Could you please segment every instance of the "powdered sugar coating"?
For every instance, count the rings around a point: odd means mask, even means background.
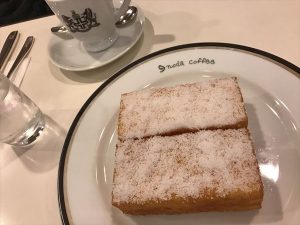
[[[122,94],[119,118],[118,133],[120,139],[124,140],[128,138],[140,138],[158,135],[163,135],[171,133],[176,133],[181,130],[188,131],[196,131],[202,129],[231,128],[247,126],[247,118],[237,80],[234,76],[229,78],[217,79],[208,81],[165,88],[153,88]]]
[[[130,139],[118,143],[116,151],[114,180],[113,185],[113,202],[117,203],[122,202],[141,203],[148,200],[168,200],[173,196],[199,198],[206,198],[207,191],[213,192],[215,196],[225,197],[228,194],[237,191],[248,193],[262,188],[256,159],[253,150],[252,144],[247,129],[243,128],[235,130],[234,129],[222,130],[203,130],[196,133],[190,133],[165,137],[157,136],[146,139],[140,139],[136,140]]]

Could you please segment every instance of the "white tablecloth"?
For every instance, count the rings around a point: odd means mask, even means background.
[[[50,27],[59,24],[58,19],[54,16],[47,17],[0,28],[0,47],[4,42],[6,37],[12,30],[19,30],[21,34],[20,41],[12,58],[14,58],[27,36],[32,35],[37,39],[30,54],[31,62],[23,81],[21,88],[42,110],[47,116],[48,124],[55,129],[50,129],[52,139],[46,140],[41,144],[29,149],[16,149],[4,144],[0,144],[0,224],[8,225],[13,224],[35,225],[48,224],[61,224],[57,195],[57,174],[59,157],[66,133],[77,112],[85,101],[102,82],[119,69],[132,61],[157,50],[176,45],[197,42],[224,42],[244,45],[263,50],[276,55],[298,66],[300,65],[300,0],[228,0],[224,1],[198,0],[136,0],[135,2],[143,9],[146,19],[144,34],[139,42],[122,58],[104,67],[84,72],[70,72],[61,70],[51,64],[48,58],[47,45],[51,36]]]

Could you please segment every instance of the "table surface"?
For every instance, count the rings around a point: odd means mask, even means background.
[[[0,28],[0,46],[2,46],[8,33],[14,30],[20,31],[21,35],[19,44],[12,58],[16,57],[16,53],[27,36],[32,35],[37,39],[30,54],[31,61],[23,81],[21,88],[41,109],[45,114],[50,128],[48,132],[52,132],[55,139],[47,140],[31,148],[25,149],[13,148],[4,144],[0,144],[0,224],[6,225],[15,224],[37,225],[46,224],[61,224],[57,195],[57,173],[59,159],[64,139],[72,121],[82,105],[98,86],[110,76],[128,63],[157,50],[176,45],[197,42],[222,42],[238,44],[260,49],[278,56],[298,66],[300,65],[300,0],[228,0],[224,1],[198,0],[154,0],[136,0],[135,2],[143,9],[146,19],[143,36],[129,52],[119,59],[101,68],[83,72],[72,72],[61,70],[50,63],[48,56],[47,46],[51,36],[50,27],[59,23],[56,17],[52,16]]]

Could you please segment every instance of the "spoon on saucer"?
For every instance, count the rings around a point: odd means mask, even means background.
[[[137,16],[138,9],[134,6],[129,6],[125,14],[121,16],[119,20],[115,23],[116,26],[120,28],[121,27],[123,27],[129,24],[134,21]],[[56,26],[51,28],[51,32],[56,33],[65,33],[69,32],[67,28],[65,26],[61,25],[62,26]]]
[[[129,6],[125,14],[120,17],[120,19],[114,24],[118,27],[122,27],[126,25],[128,25],[134,21],[137,15],[138,9],[134,6]]]

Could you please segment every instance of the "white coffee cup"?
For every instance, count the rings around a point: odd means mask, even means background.
[[[123,3],[119,9],[115,9],[112,0],[45,0],[52,10],[60,20],[68,29],[73,37],[82,42],[83,46],[87,51],[96,52],[106,49],[112,45],[118,39],[118,31],[115,25],[116,21],[119,21],[120,16],[124,15],[129,6],[131,0],[124,0]]]

